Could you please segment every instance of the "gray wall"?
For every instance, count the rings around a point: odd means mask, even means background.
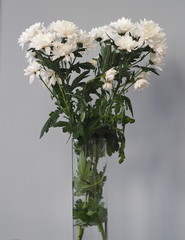
[[[47,25],[54,20],[69,20],[74,22],[83,29],[89,30],[94,26],[101,26],[124,16],[136,21],[143,18],[155,20],[164,28],[168,39],[168,47],[164,70],[159,77],[151,76],[151,86],[142,92],[130,92],[135,112],[136,124],[127,127],[126,133],[127,139],[126,153],[127,157],[124,164],[119,166],[116,155],[110,160],[109,177],[109,231],[110,239],[141,240],[184,240],[185,232],[185,116],[185,67],[184,40],[185,4],[184,0],[171,1],[151,0],[129,1],[117,0],[111,1],[101,0],[88,1],[40,0],[1,0],[0,44],[0,240],[11,240],[15,239],[26,240],[72,240],[71,197],[71,143],[66,144],[68,136],[63,134],[57,129],[52,129],[43,139],[39,140],[40,129],[47,118],[48,114],[53,108],[48,92],[36,80],[33,85],[29,86],[27,77],[23,76],[23,70],[26,66],[24,55],[17,43],[17,39],[23,30],[36,22],[43,22]]]

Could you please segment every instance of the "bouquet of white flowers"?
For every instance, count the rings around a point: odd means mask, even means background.
[[[91,174],[97,178],[100,174],[97,169],[91,166],[88,159],[85,164],[83,160],[88,158],[91,154],[85,153],[83,146],[88,143],[91,139],[105,139],[106,151],[110,157],[114,152],[119,152],[119,162],[122,163],[125,158],[124,150],[125,146],[125,124],[134,122],[132,105],[130,100],[126,95],[129,89],[132,85],[137,91],[149,85],[148,79],[149,73],[157,74],[161,67],[166,48],[166,40],[164,32],[157,24],[152,21],[143,20],[134,24],[130,19],[123,18],[104,26],[93,28],[89,33],[78,28],[74,23],[67,21],[60,21],[52,22],[47,28],[41,23],[36,23],[22,33],[18,41],[19,45],[23,47],[28,42],[28,49],[26,55],[28,62],[28,66],[25,70],[25,75],[29,75],[29,81],[31,84],[36,76],[50,92],[52,100],[55,101],[56,109],[49,114],[49,118],[42,129],[40,137],[49,130],[50,127],[58,127],[62,128],[63,132],[68,132],[73,139],[77,140],[76,149],[79,154],[78,163],[89,169],[93,170]],[[90,217],[97,213],[98,207],[102,206],[101,202],[102,196],[99,196],[96,209],[91,216],[84,213],[83,218],[80,214],[83,207],[75,210],[75,215],[76,223],[79,227],[78,239],[82,239],[84,227],[91,225],[97,225],[102,235],[103,240],[107,239],[105,232],[101,224],[106,221],[105,213],[103,220],[96,214],[96,221],[92,222]],[[88,61],[84,61],[84,55],[88,54],[90,50],[94,51],[98,45],[99,54]],[[88,201],[87,206],[92,205],[92,199],[95,199],[95,195],[91,196],[89,186],[88,191],[84,191],[82,195],[88,196]],[[81,171],[78,171],[78,177],[73,181],[79,184],[79,178],[83,182],[89,183],[85,176],[79,176]],[[102,189],[105,179],[101,181],[95,181],[97,188]],[[104,171],[100,173],[104,176]]]

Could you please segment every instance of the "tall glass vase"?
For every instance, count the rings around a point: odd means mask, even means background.
[[[106,183],[107,178],[106,175],[106,148],[105,139],[99,138],[93,138],[85,144],[80,144],[76,141],[73,141],[73,240],[108,240],[107,231],[107,221],[108,219],[107,214]]]

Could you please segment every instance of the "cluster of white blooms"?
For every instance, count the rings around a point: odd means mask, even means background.
[[[92,29],[90,33],[95,40],[99,42],[99,41],[104,42],[110,39],[113,40],[117,50],[125,50],[129,52],[136,50],[142,47],[143,48],[149,46],[152,50],[150,54],[150,60],[157,69],[162,70],[159,65],[163,64],[163,59],[166,52],[167,45],[166,44],[166,37],[163,29],[159,27],[159,25],[152,21],[145,20],[135,23],[131,23],[131,19],[127,19],[123,17],[124,18],[118,19],[116,22],[112,22],[108,25],[101,27]],[[146,78],[146,72],[141,72],[142,76],[143,77],[139,76],[136,80],[138,81],[134,86],[135,89],[139,90],[149,85],[149,83]],[[112,86],[109,83],[109,90]]]
[[[50,60],[54,61],[59,59],[64,62],[69,62],[75,58],[74,53],[81,47],[81,54],[87,53],[91,49],[95,48],[95,43],[105,44],[109,41],[113,48],[116,52],[125,51],[129,54],[141,48],[141,50],[147,47],[149,48],[149,57],[148,62],[155,67],[161,70],[160,65],[163,64],[163,60],[166,50],[166,38],[163,30],[155,22],[146,20],[146,19],[136,23],[132,23],[131,19],[121,18],[116,21],[104,26],[92,29],[89,33],[78,28],[74,23],[67,21],[60,21],[52,22],[47,28],[41,23],[36,23],[24,31],[21,35],[18,41],[19,45],[23,48],[26,43],[29,45],[29,49],[33,49],[41,52],[50,58]],[[55,72],[48,69],[40,64],[35,56],[35,51],[29,50],[26,55],[29,65],[25,72],[26,75],[30,75],[30,83],[34,81],[34,76],[41,77],[49,87],[58,81],[62,81],[57,77]],[[112,68],[105,73],[103,89],[112,89],[113,85],[112,83],[116,73],[116,69]],[[136,82],[134,86],[137,90],[142,89],[149,84],[146,78],[146,72],[140,69],[139,75],[137,75]],[[95,57],[91,62],[96,68],[97,64]]]
[[[35,23],[35,24],[26,29],[21,35],[18,40],[19,45],[22,46],[23,49],[24,45],[32,40],[34,36],[36,36],[39,32],[44,31],[45,28],[44,27],[43,23]]]
[[[134,40],[133,39],[127,32],[124,36],[117,36],[117,37],[114,42],[115,42],[115,43],[118,48],[118,49],[123,50],[125,49],[126,50],[129,52],[130,52],[138,47],[138,42]]]
[[[93,28],[90,32],[90,34],[94,40],[103,41],[110,40],[108,39],[113,38],[117,35],[115,30],[109,26],[107,25],[104,26],[96,28]]]
[[[111,38],[115,43],[119,49],[126,49],[127,51],[131,51],[136,49],[147,45],[153,49],[155,53],[151,55],[151,59],[154,59],[154,54],[161,57],[161,61],[164,56],[166,48],[166,38],[162,28],[160,28],[158,24],[153,21],[149,21],[145,19],[142,21],[136,23],[132,23],[130,19],[125,19],[124,17],[120,19],[119,18],[116,22],[112,22],[108,25],[100,27],[91,29],[90,35],[96,40],[103,42]],[[157,61],[157,65],[158,64],[162,63],[160,62]]]
[[[48,28],[44,27],[43,23],[37,23],[33,25],[24,31],[21,35],[18,40],[19,45],[23,48],[25,44],[28,44],[28,48],[31,50],[25,54],[29,64],[25,71],[25,75],[30,75],[29,83],[32,83],[35,76],[42,77],[42,79],[48,87],[55,84],[57,80],[58,81],[62,81],[56,76],[55,72],[42,66],[35,57],[35,52],[30,49],[39,50],[53,61],[62,57],[62,61],[68,62],[74,58],[73,52],[78,48],[79,43],[83,49],[83,53],[88,52],[88,49],[94,48],[94,38],[88,33],[79,29],[74,23],[68,21],[64,21],[57,20],[59,21],[53,22],[47,27]]]

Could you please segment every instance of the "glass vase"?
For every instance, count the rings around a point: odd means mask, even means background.
[[[86,144],[81,144],[77,141],[73,141],[73,240],[108,240],[107,231],[107,223],[108,218],[107,209],[106,186],[107,179],[106,174],[106,148],[105,139],[99,138],[92,138]]]

